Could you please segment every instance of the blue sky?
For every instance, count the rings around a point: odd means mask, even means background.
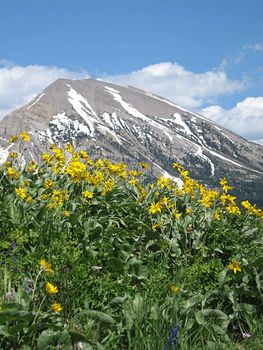
[[[0,112],[2,116],[11,109],[16,108],[38,93],[53,80],[60,76],[79,78],[89,76],[109,80],[121,84],[128,83],[165,96],[186,107],[203,113],[249,138],[263,139],[263,1],[258,0],[112,0],[0,0]],[[254,124],[250,133],[246,133],[245,123],[253,120]],[[243,115],[239,129],[235,127],[239,114]],[[256,124],[262,124],[260,132]],[[251,113],[246,112],[251,106]]]

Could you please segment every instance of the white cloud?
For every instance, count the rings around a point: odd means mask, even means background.
[[[13,110],[29,102],[46,87],[58,78],[85,78],[89,76],[85,72],[79,73],[73,72],[62,68],[49,66],[30,65],[25,67],[13,64],[2,59],[0,62],[1,67],[0,68],[0,119]]]
[[[244,49],[250,50],[256,52],[263,52],[263,44],[261,43],[255,43],[251,45],[246,45],[245,44]]]
[[[248,97],[242,101],[237,103],[236,106],[231,109],[226,110],[221,107],[216,105],[207,107],[200,110],[200,113],[209,118],[219,123],[227,128],[244,137],[248,139],[257,141],[259,142],[263,135],[263,97]]]
[[[201,73],[195,73],[185,69],[184,67],[176,63],[166,62],[161,62],[163,63],[154,64],[137,71],[122,75],[106,76],[102,77],[102,79],[121,85],[131,85],[168,98],[185,107],[192,109],[196,109],[208,104],[209,103],[215,103],[218,97],[235,93],[245,89],[246,85],[244,81],[229,79],[225,71],[221,69],[211,70]]]

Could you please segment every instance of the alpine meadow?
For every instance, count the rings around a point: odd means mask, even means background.
[[[262,247],[263,239],[263,211],[246,200],[238,202],[232,194],[231,182],[221,177],[217,190],[199,183],[189,177],[189,171],[178,163],[170,164],[181,180],[176,182],[162,176],[151,182],[147,181],[148,163],[140,162],[134,170],[122,162],[114,163],[107,159],[91,159],[86,150],[77,150],[69,143],[64,149],[51,143],[49,151],[43,153],[38,161],[24,161],[20,154],[11,151],[0,171],[0,218],[1,241],[0,330],[0,349],[7,349],[170,349],[261,349],[263,341],[262,303],[263,263]],[[25,131],[18,135],[13,135],[9,140],[9,144],[18,143],[27,144],[31,138]]]

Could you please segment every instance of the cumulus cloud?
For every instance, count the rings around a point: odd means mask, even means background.
[[[200,110],[200,113],[209,118],[219,123],[227,128],[248,139],[257,141],[258,142],[262,142],[263,130],[263,97],[248,97],[242,101],[237,103],[233,108],[227,110],[217,105],[207,107]]]
[[[235,93],[243,90],[246,86],[245,81],[236,80],[232,80],[228,77],[226,72],[220,68],[216,70],[211,70],[201,73],[195,73],[186,69],[182,66],[176,63],[166,62],[155,64],[142,69],[123,75],[105,76],[101,79],[122,85],[131,85],[154,93],[170,99],[181,105],[190,109],[196,109],[208,104],[215,103],[218,97]]]
[[[70,71],[63,68],[48,66],[33,65],[25,66],[16,65],[11,62],[2,59],[0,62],[0,119],[16,108],[20,107],[29,102],[46,87],[58,78],[72,78],[70,79],[84,78],[88,77],[86,72],[79,73]]]

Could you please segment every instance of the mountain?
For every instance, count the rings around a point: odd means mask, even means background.
[[[213,186],[217,186],[219,178],[226,176],[231,184],[236,187],[236,194],[244,199],[248,199],[263,206],[263,146],[246,140],[212,121],[200,115],[189,111],[162,97],[131,87],[123,87],[97,80],[90,79],[80,80],[71,80],[59,79],[49,86],[31,102],[23,107],[10,113],[0,123],[0,162],[4,162],[9,151],[17,148],[21,151],[25,146],[28,157],[35,158],[52,143],[73,143],[75,147],[86,149],[89,155],[95,157],[109,158],[113,161],[122,161],[132,166],[139,161],[146,161],[152,166],[151,175],[177,176],[170,166],[176,161],[184,165],[190,172],[191,176]],[[10,135],[18,135],[22,130],[26,130],[32,136],[29,144],[20,143],[9,145],[8,140]]]

